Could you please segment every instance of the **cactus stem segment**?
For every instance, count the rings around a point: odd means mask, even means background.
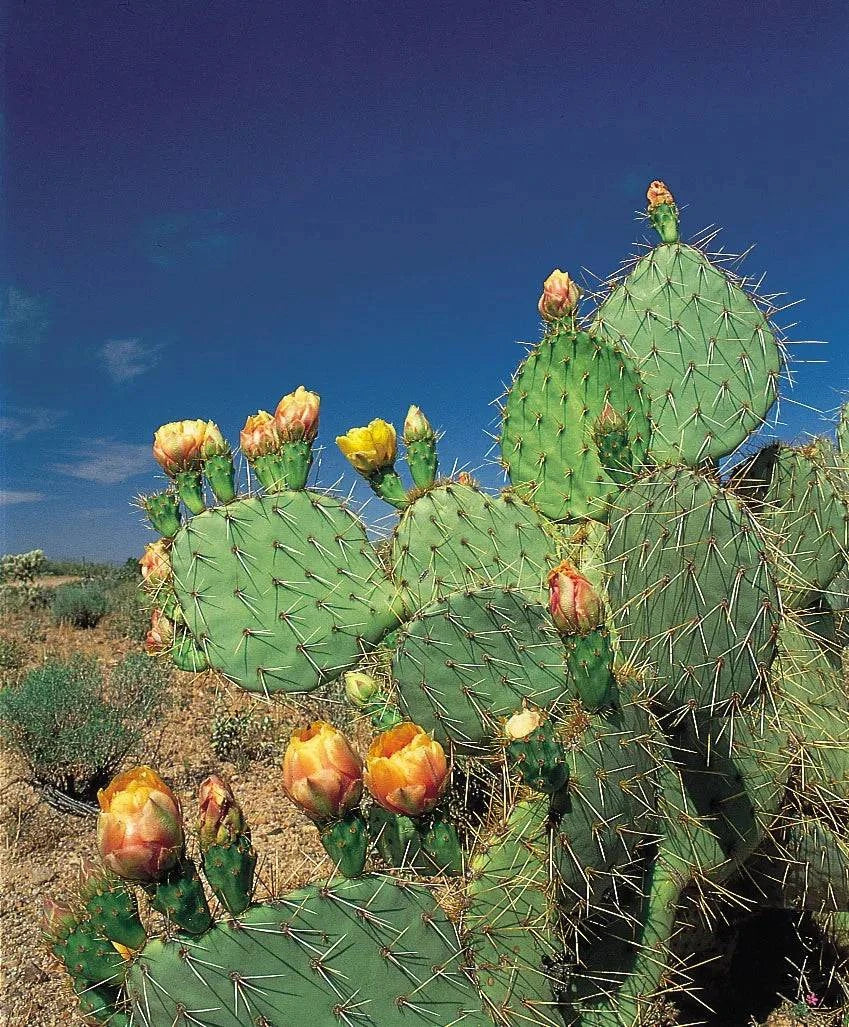
[[[192,470],[177,471],[174,476],[180,498],[191,513],[196,515],[204,512],[206,508],[203,492],[202,473],[198,470]]]
[[[207,479],[214,494],[220,503],[225,504],[232,502],[236,498],[235,479],[235,473],[232,456],[230,453],[210,456],[205,462],[204,468]]]
[[[374,492],[392,506],[404,510],[409,504],[409,497],[397,472],[391,467],[381,468],[373,474],[368,476],[367,481]]]
[[[319,827],[320,838],[325,851],[344,877],[353,878],[361,876],[365,866],[369,837],[365,820],[359,810],[353,810],[344,817]]]

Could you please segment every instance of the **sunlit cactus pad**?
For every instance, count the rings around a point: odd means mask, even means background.
[[[607,403],[623,420],[627,437],[627,470],[641,466],[647,454],[650,434],[648,403],[642,381],[628,358],[604,341],[582,332],[564,331],[546,335],[521,364],[512,383],[504,406],[501,445],[501,461],[517,492],[554,520],[583,517],[607,519],[606,503],[620,487],[599,449],[593,432]]]
[[[143,1024],[197,1023],[207,1027],[243,1027],[247,1024],[274,1027],[308,1023],[317,1027],[335,1027],[346,1022],[372,1027],[398,1023],[480,1026],[488,1022],[466,969],[456,930],[425,888],[410,884],[402,886],[386,877],[371,876],[358,880],[340,880],[290,893],[281,903],[256,905],[235,920],[221,922],[205,935],[187,940],[152,941],[133,965],[126,987]]]
[[[741,283],[699,249],[677,241],[659,245],[637,261],[624,280],[616,282],[598,310],[592,331],[631,352],[649,393],[653,428],[651,452],[656,462],[679,461],[692,466],[730,453],[759,425],[775,401],[782,362],[775,334],[766,314],[741,287]]]
[[[550,528],[532,508],[508,493],[494,497],[466,484],[448,483],[433,489],[419,498],[402,514],[393,538],[392,555],[393,575],[419,609],[436,598],[461,589],[497,585],[526,591],[533,599],[542,600],[546,572],[554,560],[555,546]]]
[[[172,551],[175,590],[189,627],[211,665],[248,690],[262,692],[312,690],[354,664],[369,643],[375,641],[397,622],[397,594],[385,577],[361,523],[334,498],[307,491],[289,491],[263,497],[256,497],[208,510],[189,521],[176,536]]]
[[[664,468],[639,480],[621,493],[611,518],[609,590],[623,657],[647,668],[658,698],[670,708],[693,703],[700,707],[724,710],[735,696],[746,702],[759,687],[774,656],[776,628],[780,606],[765,542],[752,516],[710,477],[682,468]]]
[[[556,710],[571,695],[563,664],[563,647],[543,608],[520,593],[495,587],[474,592],[458,593],[424,608],[402,631],[393,664],[402,707],[409,718],[427,728],[442,742],[450,740],[462,750],[486,752],[487,744],[498,735],[500,721],[521,706],[524,699],[549,710]]]

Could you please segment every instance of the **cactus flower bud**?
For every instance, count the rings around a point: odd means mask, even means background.
[[[362,763],[343,734],[325,722],[317,721],[307,728],[294,731],[283,759],[283,786],[287,796],[308,816],[318,823],[339,819],[358,804],[362,794]]]
[[[416,724],[404,722],[377,736],[371,744],[366,760],[364,781],[371,795],[382,807],[395,814],[415,817],[430,812],[438,802],[448,783],[450,771],[444,750],[440,744]]]
[[[373,419],[367,427],[352,428],[343,436],[337,437],[336,441],[343,454],[357,471],[366,476],[374,475],[394,465],[397,449],[396,433],[393,425],[381,419]]]
[[[67,906],[57,902],[49,896],[43,899],[43,915],[41,925],[42,936],[51,944],[63,941],[67,936],[77,925],[78,921],[74,911]]]
[[[600,625],[603,620],[603,612],[600,598],[590,583],[568,560],[564,560],[549,573],[548,581],[550,593],[549,598],[549,607],[552,619],[560,634],[586,634]]]
[[[359,709],[367,708],[371,699],[376,695],[379,689],[378,684],[374,678],[364,673],[355,671],[349,671],[344,674],[345,690],[348,701],[354,706]]]
[[[403,428],[403,440],[406,445],[419,441],[434,438],[435,433],[429,421],[418,406],[411,405],[406,416]]]
[[[179,861],[184,843],[182,816],[178,801],[171,790],[151,768],[142,766],[127,771],[117,776],[107,787],[98,791],[98,801],[101,808],[97,828],[98,847],[106,867],[124,879],[148,883],[160,880]]]
[[[186,420],[163,425],[155,432],[153,450],[155,459],[170,476],[178,472],[197,469],[204,459],[216,455],[222,455],[228,451],[227,444],[217,426],[212,421],[196,420]]]
[[[268,411],[260,410],[255,414],[248,416],[244,426],[240,433],[240,447],[245,456],[250,460],[278,451],[280,447],[280,435],[275,418]]]
[[[244,817],[229,785],[219,776],[211,775],[202,782],[199,788],[199,801],[200,813],[198,827],[199,841],[202,852],[206,853],[210,847],[217,845],[228,845],[235,841],[245,830]]]
[[[285,395],[279,402],[275,413],[275,417],[282,441],[299,441],[314,442],[318,431],[320,400],[319,394],[308,391],[302,384],[292,393]]]
[[[160,609],[154,608],[151,613],[151,624],[145,638],[146,651],[152,654],[163,652],[172,648],[174,640],[174,624]]]
[[[156,591],[160,585],[168,581],[171,577],[172,571],[169,547],[165,540],[160,540],[146,545],[144,553],[139,563],[141,569],[143,585],[149,590]]]
[[[504,723],[504,735],[510,741],[522,741],[539,729],[544,721],[539,711],[528,708],[515,713]]]
[[[562,319],[570,315],[576,306],[581,294],[579,287],[573,282],[568,273],[555,269],[543,283],[543,292],[538,303],[538,309],[541,316],[545,321],[552,322]]]
[[[646,194],[649,208],[653,208],[666,203],[672,207],[675,203],[673,195],[664,182],[655,179],[649,186]]]

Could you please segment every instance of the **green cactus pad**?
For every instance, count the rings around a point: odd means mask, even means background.
[[[542,518],[527,505],[508,493],[495,497],[468,486],[451,482],[434,488],[416,500],[401,516],[393,541],[392,558],[393,577],[409,593],[413,607],[420,609],[434,599],[458,590],[496,585],[515,587],[541,602],[544,592],[547,572],[556,560],[554,543]]]
[[[364,647],[378,639],[397,622],[395,589],[385,579],[361,523],[334,498],[307,491],[288,491],[270,496],[250,498],[208,511],[192,519],[178,534],[172,550],[175,589],[193,635],[213,666],[250,692],[310,691],[357,663]]]
[[[730,454],[761,423],[777,397],[777,381],[782,362],[775,334],[765,314],[741,287],[741,281],[711,262],[706,254],[691,246],[675,242],[658,246],[636,262],[627,277],[615,282],[597,313],[592,329],[599,337],[623,346],[634,358],[650,398],[653,431],[650,453],[658,463],[681,461],[692,466]]]
[[[530,353],[515,375],[504,410],[501,444],[502,462],[517,492],[550,518],[560,520],[589,516],[601,520],[607,519],[606,503],[619,490],[618,477],[624,454],[619,453],[617,467],[606,468],[598,449],[595,434],[596,423],[607,402],[626,423],[630,451],[628,463],[636,469],[643,463],[648,449],[650,429],[642,383],[627,357],[610,345],[583,332],[564,332],[546,336]]]
[[[468,890],[469,904],[462,923],[478,969],[478,985],[496,1023],[508,1025],[535,1024],[558,1027],[562,1024],[554,1002],[553,989],[563,984],[549,967],[563,954],[554,929],[554,895],[550,874],[551,829],[548,816],[549,804],[547,797],[535,796],[517,802],[506,822],[497,824],[479,838],[470,862],[472,876]]]
[[[484,748],[500,731],[499,719],[516,712],[525,697],[535,706],[551,710],[571,694],[563,665],[564,651],[546,611],[521,593],[496,587],[475,592],[457,593],[430,605],[405,626],[393,659],[393,673],[398,685],[401,705],[409,718],[429,731],[443,744],[450,740],[458,748],[471,752]]]
[[[670,708],[691,705],[720,711],[736,700],[748,701],[755,695],[773,659],[779,600],[758,526],[740,503],[709,476],[681,468],[665,468],[646,476],[621,492],[612,520],[608,548],[610,580],[609,594],[622,655],[638,667],[645,666],[656,697]]]
[[[558,726],[558,735],[564,748],[568,777],[566,787],[552,799],[553,859],[557,865],[561,908],[576,920],[597,903],[601,894],[612,885],[614,877],[622,880],[634,873],[640,842],[658,829],[654,821],[653,746],[644,709],[632,703],[601,713],[591,713],[576,701]]]
[[[459,1024],[480,1027],[487,1023],[473,985],[463,971],[464,960],[454,928],[428,890],[412,884],[400,884],[377,874],[356,880],[339,879],[291,893],[281,903],[254,906],[235,920],[222,922],[187,946],[183,939],[150,942],[133,963],[127,978],[127,992],[145,1027],[170,1027],[183,1021],[208,1027],[250,1027],[261,1024],[286,1025],[308,1022],[313,1027],[336,1027],[347,1022],[368,1027],[391,1027],[412,1024]]]
[[[849,547],[849,512],[836,482],[838,458],[833,446],[824,439],[799,449],[776,444],[764,448],[731,474],[734,485],[753,507],[761,523],[774,534],[775,541],[784,559],[780,567],[783,599],[786,605],[798,608],[808,603],[813,596],[826,589],[846,564]]]

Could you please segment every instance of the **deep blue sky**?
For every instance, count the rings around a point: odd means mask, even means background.
[[[715,222],[729,251],[759,243],[744,269],[769,272],[764,288],[804,298],[789,338],[829,340],[829,347],[799,347],[795,354],[830,362],[798,367],[796,387],[782,410],[788,437],[819,427],[805,403],[831,411],[849,382],[849,291],[844,283],[849,232],[847,102],[849,91],[849,11],[844,4],[638,3],[236,3],[12,1],[6,8],[4,200],[7,264],[2,285],[3,490],[1,512],[5,552],[40,546],[53,556],[122,559],[139,552],[149,534],[129,502],[138,491],[157,487],[156,466],[147,454],[154,427],[182,417],[213,417],[235,443],[245,416],[302,383],[322,394],[323,481],[329,485],[344,469],[332,438],[378,415],[401,422],[408,403],[417,402],[444,432],[442,464],[483,462],[495,398],[522,353],[515,341],[538,339],[537,299],[541,281],[554,266],[609,275],[645,232],[634,216],[650,178],[664,177],[685,209],[685,236]]]

